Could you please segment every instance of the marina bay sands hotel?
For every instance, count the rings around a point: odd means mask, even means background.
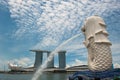
[[[44,55],[42,54],[47,53],[47,57],[49,57],[49,56],[51,52],[52,51],[40,50],[31,50],[29,51],[35,52],[35,59],[34,68],[38,69],[37,68],[41,65],[42,65],[43,61],[43,57]],[[65,55],[66,51],[60,51],[58,52],[59,64],[59,69],[65,69],[66,65],[66,56]],[[54,56],[52,60],[48,62],[47,68],[54,68]]]

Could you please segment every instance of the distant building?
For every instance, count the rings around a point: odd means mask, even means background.
[[[34,68],[30,67],[32,68],[26,68],[12,64],[13,63],[9,63],[8,65],[9,69],[13,72],[33,72],[34,70]]]
[[[29,50],[36,53],[35,56],[35,60],[34,67],[37,69],[41,64],[42,66],[43,58],[43,53],[47,53],[47,57],[49,57],[49,56],[51,52],[52,51],[40,50]],[[66,51],[60,51],[58,52],[59,64],[59,69],[65,69],[66,65],[66,54],[65,56]],[[50,60],[47,66],[47,68],[54,68],[54,55],[53,58],[51,61]]]

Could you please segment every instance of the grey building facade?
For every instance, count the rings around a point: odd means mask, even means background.
[[[49,56],[51,52],[52,51],[39,50],[31,50],[29,51],[35,52],[35,57],[34,68],[36,68],[36,69],[43,64],[43,54],[46,53],[47,53],[47,57],[49,57]],[[59,64],[59,68],[61,69],[65,69],[66,65],[66,54],[65,56],[66,51],[60,51],[58,52]],[[47,68],[54,68],[54,55],[52,59],[52,60],[48,62],[46,69]]]

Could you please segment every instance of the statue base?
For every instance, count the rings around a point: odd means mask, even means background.
[[[115,69],[104,71],[94,71],[94,72],[89,70],[87,71],[79,71],[75,73],[71,76],[70,75],[69,80],[105,80],[103,79],[108,80],[110,80],[115,78],[116,77],[120,76],[120,68],[116,69]]]

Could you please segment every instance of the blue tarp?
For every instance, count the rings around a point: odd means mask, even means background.
[[[91,78],[101,78],[99,79],[108,78],[113,78],[119,76],[120,76],[120,69],[111,69],[113,70],[101,71],[96,71],[94,72],[89,70],[87,71],[79,71],[75,73],[70,77],[73,78],[83,75],[86,77]]]

